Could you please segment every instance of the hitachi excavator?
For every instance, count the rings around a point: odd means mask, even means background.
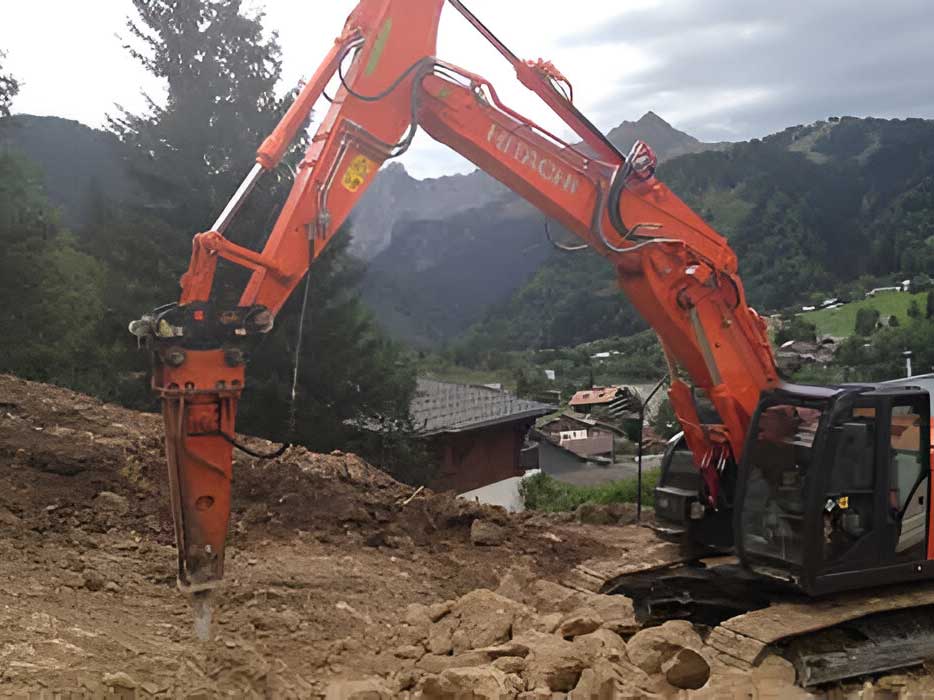
[[[512,189],[608,260],[617,269],[620,288],[658,335],[670,375],[670,400],[684,431],[688,460],[668,460],[655,498],[658,520],[710,548],[735,551],[740,572],[766,588],[812,597],[883,584],[909,583],[909,592],[934,576],[934,539],[931,532],[931,380],[821,387],[785,384],[777,371],[763,319],[747,303],[735,256],[727,242],[656,177],[656,157],[648,144],[638,142],[622,154],[574,105],[572,85],[550,61],[521,61],[458,0],[360,0],[322,62],[274,131],[258,149],[254,167],[210,230],[194,236],[190,266],[182,278],[180,302],[161,307],[130,325],[132,332],[146,339],[154,358],[153,385],[162,402],[177,548],[179,587],[200,601],[222,581],[229,515],[236,412],[246,382],[244,346],[250,337],[271,332],[277,314],[371,184],[383,162],[405,153],[419,127]],[[437,26],[446,3],[459,13],[513,65],[520,83],[538,95],[582,142],[575,146],[506,106],[486,78],[436,57]],[[340,81],[330,106],[297,169],[293,187],[261,253],[234,244],[223,234],[263,174],[277,167],[331,81]],[[228,309],[212,303],[212,285],[220,258],[253,271],[237,306]],[[898,607],[934,603],[930,592],[921,600],[908,595]],[[911,653],[922,654],[916,639]]]

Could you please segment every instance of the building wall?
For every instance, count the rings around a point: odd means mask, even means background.
[[[566,449],[557,446],[546,440],[539,441],[538,451],[539,469],[550,476],[558,476],[565,473],[577,471],[587,466],[587,462],[575,454]]]
[[[437,436],[433,440],[441,465],[438,476],[431,486],[434,490],[452,490],[460,494],[513,477],[522,476],[524,471],[519,464],[519,456],[524,437],[530,426],[528,422],[495,425],[489,428]]]

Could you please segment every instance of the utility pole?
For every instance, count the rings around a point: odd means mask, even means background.
[[[658,391],[667,381],[670,377],[666,376],[660,379],[645,400],[640,402],[639,415],[640,431],[637,456],[638,467],[637,468],[637,522],[641,522],[642,502],[643,450],[645,409],[647,405]]]

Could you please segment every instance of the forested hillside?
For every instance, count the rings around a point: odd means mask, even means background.
[[[492,308],[503,304],[535,274],[554,252],[545,235],[546,216],[481,172],[417,183],[399,170],[388,169],[375,181],[354,218],[360,235],[376,244],[373,227],[380,219],[394,227],[380,236],[385,247],[370,263],[362,289],[365,301],[377,314],[381,324],[395,336],[420,346],[437,347],[457,339]],[[661,162],[680,155],[724,148],[726,144],[705,143],[675,128],[650,111],[634,122],[625,121],[608,133],[608,137],[624,155],[638,138],[650,142]],[[554,328],[558,335],[576,338],[577,313],[558,320],[568,328]],[[374,210],[376,199],[382,202],[390,185],[397,195],[386,200],[394,205]],[[555,236],[568,236],[555,221],[549,223]],[[563,307],[576,306],[577,298],[561,298]],[[522,324],[529,320],[517,315],[510,322]]]
[[[813,295],[859,296],[877,283],[934,271],[934,120],[843,119],[792,128],[764,139],[736,144],[724,150],[685,155],[661,165],[660,176],[730,241],[739,256],[740,269],[751,304],[767,312],[803,303]],[[495,307],[462,341],[462,348],[480,353],[486,348],[517,349],[574,345],[594,339],[627,334],[644,327],[615,286],[614,270],[591,252],[570,255],[553,253],[543,267],[506,302]]]

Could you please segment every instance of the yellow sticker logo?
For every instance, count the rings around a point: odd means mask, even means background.
[[[344,187],[351,192],[356,192],[366,181],[375,168],[376,163],[361,155],[357,155],[351,162],[344,174],[342,182]]]
[[[848,509],[849,505],[849,500],[847,496],[842,496],[838,498],[838,504],[839,508],[844,509]]]

